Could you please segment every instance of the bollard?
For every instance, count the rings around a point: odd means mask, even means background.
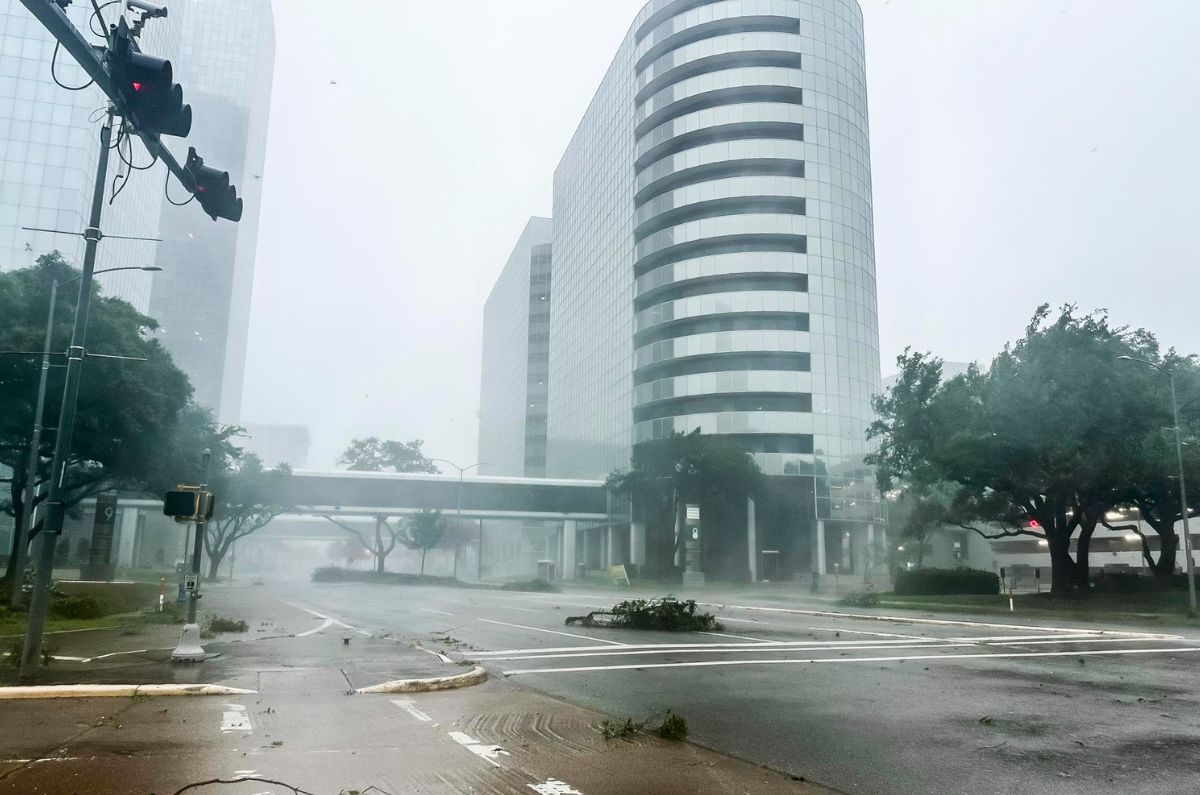
[[[163,612],[165,607],[165,578],[160,578],[160,592],[158,602],[158,612]]]

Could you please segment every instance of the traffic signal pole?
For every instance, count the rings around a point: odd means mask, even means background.
[[[67,352],[66,374],[53,458],[50,472],[46,519],[40,538],[36,576],[28,617],[27,631],[22,650],[19,677],[22,682],[34,679],[41,660],[44,628],[50,600],[56,544],[62,531],[65,510],[63,488],[66,465],[70,452],[77,400],[85,353],[86,336],[97,251],[102,235],[100,228],[115,111],[110,103],[105,123],[100,132],[100,149],[88,226],[84,233],[86,245],[70,347]]]
[[[200,628],[198,624],[198,601],[200,597],[201,560],[206,529],[208,502],[213,498],[207,494],[207,482],[211,451],[206,448],[203,453],[197,507],[192,555],[192,586],[187,594],[188,600],[187,621],[182,631],[179,643],[172,654],[172,662],[202,662],[205,658],[205,652],[200,642]]]

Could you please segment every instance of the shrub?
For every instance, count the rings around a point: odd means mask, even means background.
[[[505,583],[500,590],[556,593],[561,592],[561,588],[555,584],[546,580],[539,578],[533,580],[512,582]]]
[[[899,595],[1000,594],[1000,581],[997,574],[989,571],[962,568],[960,569],[929,569],[901,570],[895,577],[894,592]]]
[[[54,617],[65,619],[95,619],[104,616],[107,612],[104,603],[95,596],[85,595],[78,596],[58,596],[52,600],[49,611]]]
[[[645,729],[646,721],[636,722],[630,718],[626,718],[623,724],[605,719],[600,729],[605,740],[618,739],[631,739]]]
[[[22,656],[24,647],[24,637],[19,637],[11,640],[5,654],[5,664],[15,668],[20,666]],[[56,653],[57,649],[47,643],[43,643],[41,652],[42,666],[49,666],[53,661],[53,655]]]
[[[680,741],[685,740],[688,734],[688,725],[686,719],[682,716],[675,713],[668,709],[662,723],[657,730],[660,737],[667,740]]]
[[[203,630],[214,635],[220,633],[236,633],[247,632],[249,629],[247,622],[241,620],[218,616],[210,616],[206,617]]]
[[[719,631],[724,628],[710,613],[697,613],[697,603],[693,600],[680,601],[670,595],[661,599],[647,600],[628,600],[615,605],[612,610],[613,625],[634,629],[669,631]]]
[[[312,582],[341,582],[345,580],[345,576],[348,572],[340,567],[334,566],[326,566],[315,569],[311,576]]]

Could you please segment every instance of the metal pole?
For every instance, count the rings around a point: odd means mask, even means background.
[[[17,529],[18,536],[15,551],[14,579],[12,584],[10,606],[15,609],[19,607],[24,583],[27,551],[34,523],[41,441],[50,359],[58,283],[52,280],[51,285],[43,354],[40,373],[33,428],[28,461],[25,505],[21,523]]]
[[[483,520],[482,517],[479,521],[479,534],[477,558],[477,580],[482,582],[482,566],[483,552],[484,530]]]
[[[460,475],[458,489],[456,523],[455,532],[456,544],[454,552],[454,575],[457,579],[458,555],[458,548],[457,541],[458,535],[461,531],[462,499],[463,481],[465,469],[459,468]]]
[[[1179,419],[1174,372],[1167,372],[1170,378],[1173,416],[1177,458],[1179,473],[1179,484],[1183,530],[1183,546],[1186,559],[1186,569],[1189,593],[1189,606],[1188,615],[1194,618],[1197,614],[1197,603],[1195,571],[1190,535],[1188,516],[1189,509],[1187,497],[1185,473],[1182,451],[1181,429]]]
[[[100,227],[108,165],[114,114],[114,108],[110,104],[105,124],[100,131],[100,148],[88,227],[84,233],[86,248],[70,347],[67,352],[67,367],[50,476],[46,520],[42,533],[36,579],[32,596],[19,676],[22,681],[34,679],[41,655],[45,622],[49,604],[56,542],[62,531],[65,509],[62,492],[67,460],[69,456],[82,367],[84,360],[86,335],[98,243],[102,237]]]
[[[195,534],[192,553],[192,572],[194,583],[188,599],[187,621],[182,630],[179,643],[172,654],[172,662],[202,662],[205,658],[205,653],[200,641],[200,630],[197,620],[198,601],[200,597],[200,586],[201,560],[206,524],[207,499],[202,502],[198,497],[199,509],[195,526]],[[202,457],[199,493],[204,494],[208,488],[207,480],[211,451],[205,448]]]

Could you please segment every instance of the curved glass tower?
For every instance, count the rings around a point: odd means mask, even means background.
[[[880,388],[871,186],[862,16],[856,0],[651,0],[634,21],[555,173],[546,473],[555,477],[601,477],[628,464],[634,444],[693,430],[735,437],[795,500],[757,531],[760,548],[782,550],[786,569],[861,571],[882,513],[872,474],[863,462],[871,398]],[[608,559],[618,560],[624,551],[611,537],[603,542]],[[637,563],[636,532],[631,534],[628,558]],[[748,550],[753,573],[757,551]]]
[[[862,459],[871,395],[880,390],[867,111],[862,19],[856,0],[655,0],[645,7],[633,26],[634,175],[634,442],[699,428],[706,433],[737,435],[771,475],[814,475],[818,517],[875,520],[878,506]]]

